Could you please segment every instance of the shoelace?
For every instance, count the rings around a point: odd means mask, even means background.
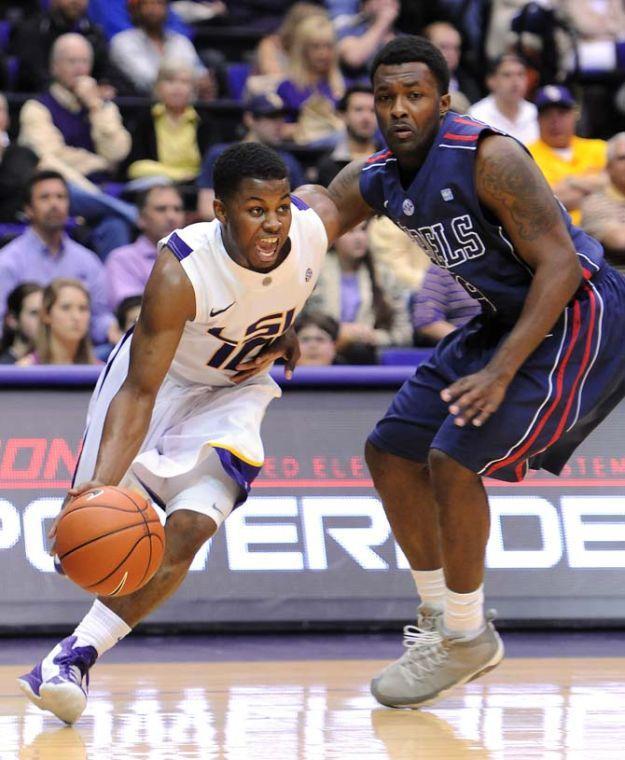
[[[82,679],[85,678],[85,686],[87,690],[89,686],[89,669],[94,663],[96,658],[89,653],[81,651],[86,648],[78,647],[67,653],[60,653],[54,659],[54,663],[58,665],[63,675],[77,685],[82,687]]]
[[[426,631],[414,625],[405,625],[404,630],[404,639],[403,644],[406,649],[399,662],[400,667],[411,680],[418,680],[432,672],[444,662],[448,656],[447,648],[441,635],[436,631]]]

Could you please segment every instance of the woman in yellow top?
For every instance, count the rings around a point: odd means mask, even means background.
[[[538,91],[535,102],[538,109],[539,139],[527,146],[555,194],[571,214],[573,222],[578,226],[581,218],[580,206],[585,197],[602,188],[607,182],[606,166],[607,158],[606,142],[602,140],[582,138],[575,135],[575,128],[578,116],[577,104],[567,88],[557,85],[547,85]]]
[[[196,96],[194,71],[188,67],[171,61],[164,61],[160,68],[154,91],[157,102],[153,105],[149,114],[132,130],[133,140],[131,152],[128,158],[128,178],[132,180],[155,177],[164,178],[178,183],[193,182],[199,173],[203,153],[210,143],[210,133],[193,106]]]

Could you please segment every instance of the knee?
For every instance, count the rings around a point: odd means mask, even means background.
[[[371,442],[367,440],[364,453],[366,463],[374,481],[377,479],[379,473],[383,471],[382,462],[384,454],[374,446]]]
[[[403,488],[405,481],[414,482],[414,473],[427,472],[427,464],[401,458],[378,449],[368,440],[365,447],[365,459],[373,480],[376,489],[381,492],[397,488]]]
[[[480,480],[479,476],[442,451],[435,449],[431,449],[428,456],[428,466],[430,471],[432,484],[437,501],[442,505],[450,499],[457,497],[458,493],[463,493],[470,484]]]
[[[186,565],[190,564],[198,551],[208,539],[212,537],[217,530],[217,524],[208,516],[188,510],[181,510],[175,512],[168,518],[165,529],[166,537],[166,562],[170,565]]]

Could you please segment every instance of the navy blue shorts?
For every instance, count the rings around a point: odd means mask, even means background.
[[[477,474],[511,482],[522,480],[529,468],[547,470],[558,475],[576,447],[607,415],[625,395],[625,278],[605,264],[591,281],[584,283],[551,332],[522,366],[514,378],[499,409],[481,427],[456,425],[440,395],[442,390],[460,378],[478,371],[487,364],[510,329],[479,316],[441,341],[429,361],[418,367],[414,376],[407,380],[394,398],[386,414],[377,424],[369,439],[377,449],[418,462],[426,462],[430,448],[440,450]]]

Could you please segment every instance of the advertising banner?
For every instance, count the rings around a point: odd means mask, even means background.
[[[364,439],[393,396],[392,389],[292,389],[271,405],[263,428],[267,460],[247,503],[232,514],[218,535],[200,551],[181,590],[149,619],[155,622],[182,624],[325,622],[379,623],[415,618],[415,594],[405,558],[393,539],[381,505],[373,489],[363,458]],[[560,479],[538,471],[516,485],[487,480],[493,524],[487,554],[486,600],[506,619],[527,621],[593,619],[625,620],[625,434],[625,407],[623,403],[576,453]],[[54,572],[45,537],[68,486],[79,449],[89,392],[84,390],[3,390],[0,396],[0,571],[4,584],[0,602],[0,626],[67,624],[80,616],[90,602],[85,593]]]

